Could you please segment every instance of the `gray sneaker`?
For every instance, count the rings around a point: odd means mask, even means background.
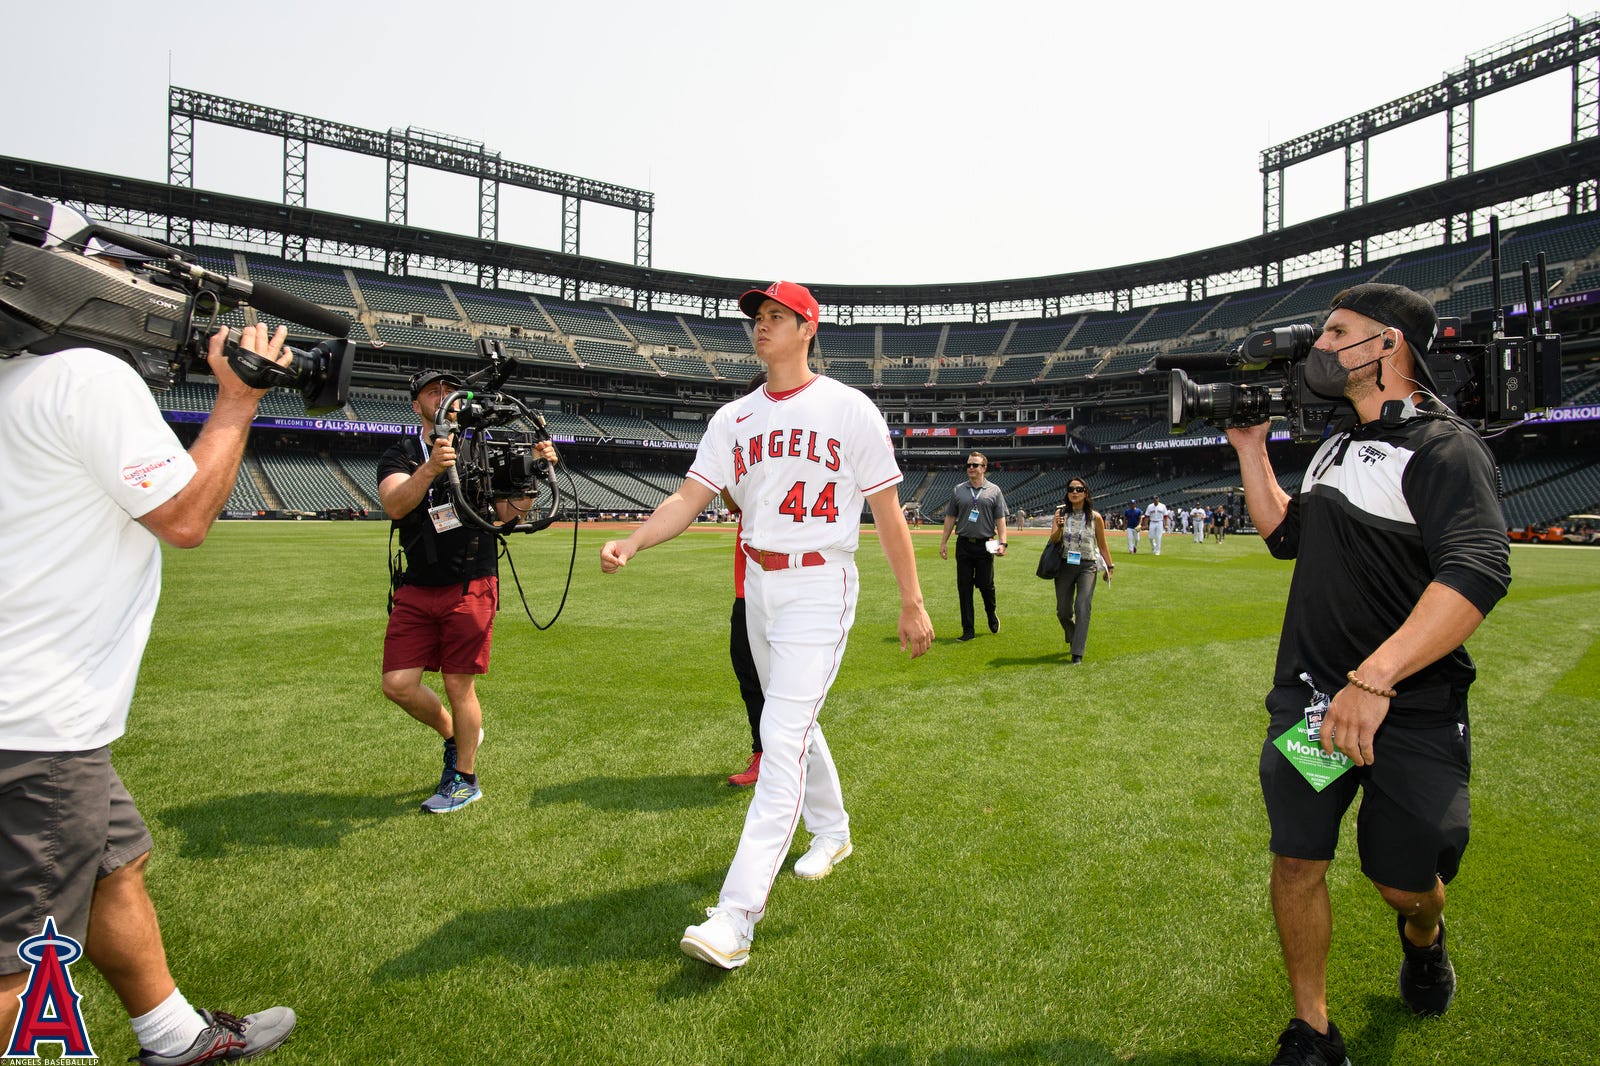
[[[450,780],[442,783],[437,791],[422,803],[420,809],[428,813],[450,813],[458,810],[482,797],[482,790],[477,784],[469,783],[458,770],[452,774]]]
[[[223,1012],[197,1011],[207,1026],[188,1048],[174,1055],[165,1055],[142,1050],[131,1060],[150,1066],[183,1066],[218,1061],[248,1059],[276,1048],[286,1040],[297,1022],[294,1010],[284,1007],[271,1007],[266,1010],[240,1018]]]

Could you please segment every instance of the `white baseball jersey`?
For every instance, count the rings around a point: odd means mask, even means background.
[[[1159,532],[1165,532],[1165,525],[1169,510],[1163,503],[1153,503],[1146,511],[1150,529]]]
[[[688,475],[716,493],[726,488],[743,513],[743,542],[764,551],[787,553],[833,550],[851,552],[857,550],[860,519],[865,497],[902,481],[884,417],[863,393],[820,374],[796,390],[774,394],[765,387],[722,407],[710,420]]]

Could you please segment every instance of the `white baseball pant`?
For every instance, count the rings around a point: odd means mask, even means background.
[[[829,562],[820,566],[768,571],[752,565],[746,575],[746,615],[750,646],[765,697],[761,719],[762,763],[737,850],[719,895],[719,906],[747,911],[753,923],[762,917],[772,885],[788,853],[800,817],[813,834],[848,835],[849,822],[836,769],[817,718],[840,666],[857,605],[858,575],[852,558],[846,553],[827,552]]]
[[[1150,545],[1153,554],[1160,554],[1162,539],[1165,530],[1163,521],[1152,521],[1149,528]]]

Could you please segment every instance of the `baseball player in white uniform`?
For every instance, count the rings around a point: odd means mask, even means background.
[[[1166,525],[1169,509],[1156,497],[1152,497],[1151,505],[1146,509],[1145,515],[1153,554],[1158,556],[1161,552],[1162,539],[1166,529]]]
[[[745,597],[750,644],[765,697],[761,720],[763,760],[734,860],[706,922],[686,928],[680,946],[689,956],[729,970],[746,964],[755,923],[762,917],[775,876],[788,851],[799,816],[813,835],[810,848],[794,866],[802,879],[823,878],[853,850],[837,772],[817,718],[843,656],[857,601],[856,551],[863,498],[868,503],[900,594],[899,638],[914,659],[927,651],[934,633],[923,602],[908,528],[897,496],[901,477],[883,417],[863,393],[810,371],[806,359],[818,326],[818,304],[805,287],[783,280],[741,296],[740,308],[754,319],[755,349],[769,371],[767,386],[724,406],[711,418],[684,484],[625,540],[608,542],[601,551],[601,571],[614,574],[638,552],[680,534],[725,488],[743,511],[742,550],[748,557]]]
[[[1189,513],[1194,543],[1203,543],[1207,514],[1206,508],[1196,504]]]

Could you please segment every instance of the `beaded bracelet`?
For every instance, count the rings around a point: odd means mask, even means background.
[[[1346,675],[1348,683],[1368,693],[1382,697],[1393,699],[1397,694],[1396,690],[1380,688],[1361,680],[1352,669]]]

